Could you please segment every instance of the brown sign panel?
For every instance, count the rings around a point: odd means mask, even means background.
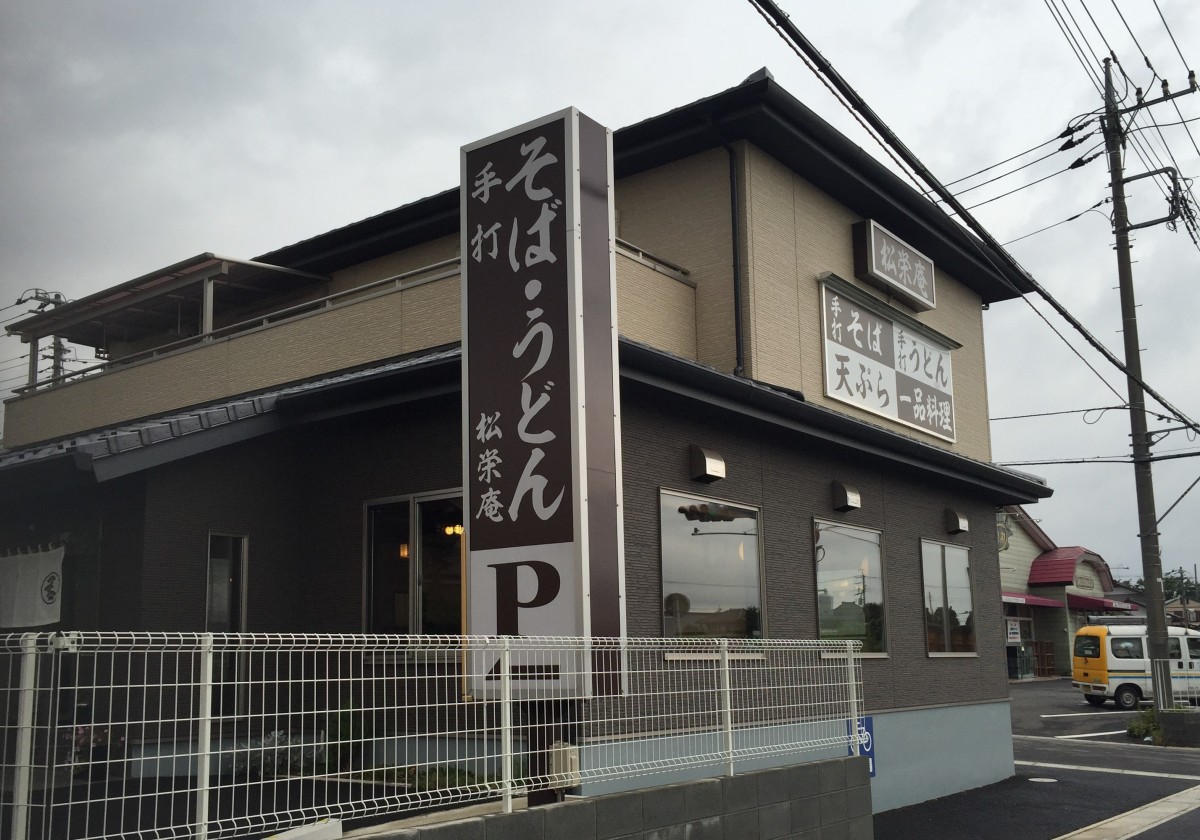
[[[855,273],[858,278],[879,288],[886,293],[897,297],[918,312],[936,308],[936,293],[933,261],[873,221],[867,220],[853,225],[853,246]]]
[[[611,132],[571,109],[462,148],[463,415],[464,499],[467,521],[467,631],[479,635],[622,635],[624,631],[614,267],[612,212]],[[528,689],[578,695],[587,681],[588,667],[569,657],[524,683]]]

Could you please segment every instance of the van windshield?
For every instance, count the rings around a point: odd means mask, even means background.
[[[1081,635],[1076,637],[1074,647],[1074,654],[1077,657],[1090,658],[1098,658],[1100,653],[1100,640],[1098,636]]]

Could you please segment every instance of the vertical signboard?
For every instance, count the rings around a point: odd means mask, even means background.
[[[461,156],[464,507],[467,520],[467,630],[474,635],[537,636],[623,636],[623,541],[621,531],[611,149],[611,132],[572,108],[464,147]],[[521,666],[512,689],[545,696],[577,696],[590,689],[591,661],[564,651]],[[485,694],[497,689],[493,679],[473,688]]]

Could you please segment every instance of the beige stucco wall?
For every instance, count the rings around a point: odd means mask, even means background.
[[[17,446],[183,409],[457,341],[461,330],[460,279],[458,274],[398,289],[380,288],[365,297],[350,296],[330,307],[286,321],[122,367],[7,402],[5,420],[5,445]],[[617,251],[619,325],[623,334],[688,358],[696,357],[695,288]],[[339,281],[367,283],[418,267],[419,260],[405,252],[339,273]],[[448,240],[439,240],[439,249],[419,248],[421,260],[445,251]]]
[[[749,245],[747,255],[750,277],[745,316],[748,343],[747,374],[757,379],[803,391],[807,400],[888,428],[899,433],[982,460],[991,459],[981,304],[979,296],[944,272],[937,269],[937,309],[917,314],[900,304],[894,307],[962,345],[952,356],[955,406],[956,443],[952,443],[825,396],[821,323],[819,274],[832,271],[873,298],[886,302],[886,296],[854,277],[851,225],[861,218],[760,150],[751,146],[745,148],[746,172],[744,191]],[[928,250],[921,241],[911,243],[917,250]]]
[[[731,223],[728,157],[720,148],[620,180],[615,191],[619,237],[661,258],[685,267],[695,285],[695,358],[702,363],[732,373],[736,362],[731,253]],[[643,306],[638,300],[621,300],[619,313],[621,334],[636,338],[640,336],[623,325],[634,322],[630,308]],[[661,347],[651,336],[639,339]],[[643,313],[638,323],[644,324],[649,314]],[[682,303],[684,292],[673,290]]]

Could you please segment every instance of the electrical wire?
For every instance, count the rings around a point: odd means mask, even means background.
[[[871,136],[881,143],[879,134],[887,138],[889,155],[902,154],[914,171],[950,203],[965,223],[982,241],[969,240],[981,259],[996,269],[998,278],[1049,323],[1026,296],[1007,275],[1005,269],[1019,275],[1028,286],[1048,303],[1113,366],[1138,385],[1178,420],[1193,428],[1200,429],[1198,424],[1137,375],[1024,269],[938,180],[886,125],[791,22],[789,17],[772,3],[770,19],[764,8],[770,0],[748,0],[768,20],[779,35],[799,54],[798,40],[819,59],[823,66],[818,69],[813,61],[804,60],[812,72],[827,76],[838,86],[839,100],[848,109],[852,101],[854,110],[871,121],[878,131]],[[1082,359],[1078,349],[1063,339],[1069,349]],[[1101,377],[1101,381],[1121,399],[1121,395]],[[784,20],[791,28],[785,31]],[[1099,374],[1089,363],[1088,368]]]
[[[966,193],[995,182],[1000,179],[1016,173],[1047,159],[1061,152],[1074,147],[1093,134],[1093,131],[1082,137],[1077,141],[1071,142],[1045,155],[1007,172],[1001,174],[955,193],[956,196],[961,196]]]
[[[1156,525],[1160,524],[1188,494],[1191,490],[1195,488],[1200,481],[1200,475],[1183,492],[1156,521]]]
[[[1056,223],[1047,226],[1040,229],[1000,244],[1005,247],[1014,243],[1046,231],[1061,225],[1078,219],[1087,213],[1097,209],[1104,204],[1111,203],[1112,199],[1110,197],[1101,200],[1091,207],[1075,215]]]
[[[1102,88],[1094,70],[1089,66],[1081,50],[1069,32],[1064,18],[1060,18],[1057,9],[1050,0],[1043,0],[1051,15],[1083,69],[1097,91],[1101,92]]]
[[[1169,36],[1172,43],[1175,47],[1181,61],[1185,69],[1189,69],[1188,64],[1181,51],[1173,33],[1162,12],[1157,0],[1153,0],[1155,8]]]
[[[1040,149],[1061,139],[1065,139],[1090,124],[1093,120],[1088,120],[1078,125],[1069,127],[1058,135],[1036,146],[972,173],[946,183],[945,186],[949,187],[1003,165]]]
[[[996,417],[990,417],[988,421],[994,421],[1037,418],[1076,414],[1085,414],[1096,411],[1101,412],[1101,416],[1106,412],[1112,410],[1124,410],[1130,407],[1126,404],[1121,405],[1098,407],[1083,409],[1062,410],[1058,411]],[[1099,418],[1095,421],[1084,421],[1091,425],[1098,422]]]
[[[1081,158],[1065,168],[1006,192],[965,208],[967,210],[972,210],[1016,193],[1074,169],[1080,168],[1101,156],[1102,152],[1098,152],[1090,157]]]

